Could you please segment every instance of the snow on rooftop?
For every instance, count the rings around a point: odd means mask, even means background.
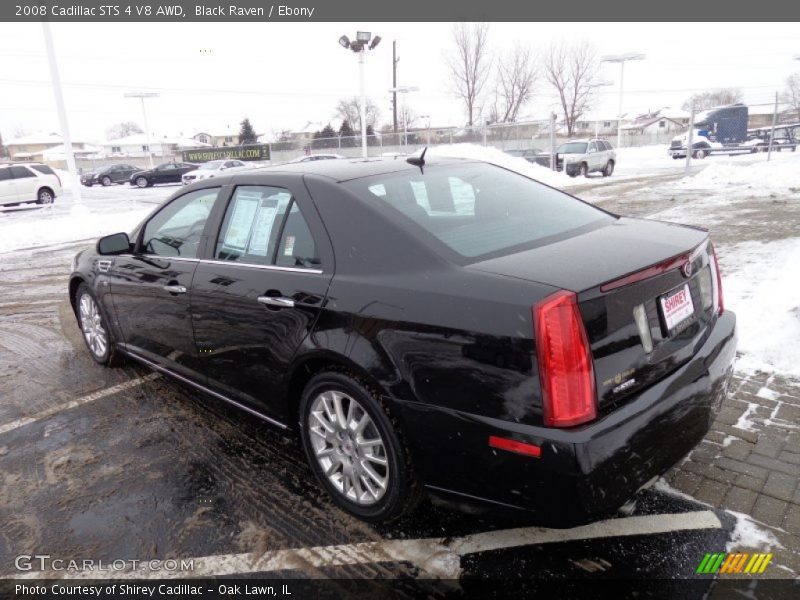
[[[60,144],[64,143],[61,135],[57,133],[36,133],[11,139],[3,143],[7,146],[16,145],[37,145]],[[84,143],[76,139],[73,139],[73,144],[79,143],[77,144]]]
[[[210,146],[210,144],[200,142],[194,139],[177,136],[150,136],[149,140],[145,133],[137,133],[121,138],[105,141],[102,145],[106,147],[113,146],[123,146],[153,144],[164,144],[175,145],[188,148]]]

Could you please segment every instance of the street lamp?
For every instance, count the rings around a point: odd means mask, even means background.
[[[361,133],[362,143],[362,155],[365,160],[367,157],[367,137],[365,79],[365,57],[367,49],[374,50],[381,40],[380,36],[372,36],[371,32],[358,31],[356,35],[356,39],[352,41],[345,35],[341,36],[338,41],[343,48],[351,50],[357,54],[359,58],[360,98]]]
[[[418,86],[398,86],[389,90],[390,93],[399,93],[403,95],[403,121],[404,141],[404,145],[407,146],[407,130],[408,118],[407,109],[406,94],[420,90]]]
[[[153,163],[152,154],[150,147],[150,134],[145,105],[145,98],[152,98],[159,97],[159,93],[149,92],[131,92],[123,94],[125,98],[139,98],[141,101],[145,129],[147,152],[150,168],[152,169],[154,165]]]
[[[615,55],[605,55],[600,58],[601,62],[619,63],[620,65],[619,103],[618,114],[617,143],[618,149],[621,145],[621,125],[623,110],[623,97],[624,75],[624,66],[626,61],[643,60],[647,57],[642,53],[631,52]]]
[[[612,86],[613,82],[605,80],[594,83],[590,84],[589,87],[595,89],[601,87]],[[598,130],[598,121],[599,120],[595,119],[595,138],[597,138],[599,133]],[[619,142],[618,145],[619,147]]]

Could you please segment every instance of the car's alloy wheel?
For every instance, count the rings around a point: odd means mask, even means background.
[[[312,402],[307,426],[313,452],[320,468],[332,486],[346,499],[359,505],[366,506],[374,504],[382,498],[386,492],[392,475],[390,471],[384,442],[379,431],[367,411],[352,397],[340,391],[331,390],[320,393]]]
[[[47,189],[43,189],[38,191],[37,198],[37,204],[45,205],[53,203],[54,198],[53,193]]]
[[[140,188],[144,188],[148,186],[148,180],[144,177],[138,177],[136,180],[136,185]]]
[[[112,181],[110,177],[106,176],[104,176],[101,181],[102,185],[108,187],[106,186],[110,186],[112,183]]]
[[[78,305],[79,311],[80,324],[86,344],[96,360],[102,361],[107,357],[109,350],[109,338],[97,305],[94,299],[87,291],[80,296]]]

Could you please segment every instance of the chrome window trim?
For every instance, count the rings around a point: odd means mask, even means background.
[[[184,262],[222,265],[254,268],[277,271],[313,274],[325,274],[322,269],[291,267],[285,267],[274,265],[261,265],[250,263],[244,263],[211,259],[204,259],[143,254],[139,255],[127,254],[121,254],[116,256],[134,258],[136,255],[153,259]]]

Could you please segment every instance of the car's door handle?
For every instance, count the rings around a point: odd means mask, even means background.
[[[258,302],[266,305],[284,308],[293,307],[295,306],[295,301],[290,298],[279,296],[259,296],[257,299]]]
[[[187,292],[187,287],[180,285],[165,285],[162,289],[167,292],[174,294],[182,294]]]

